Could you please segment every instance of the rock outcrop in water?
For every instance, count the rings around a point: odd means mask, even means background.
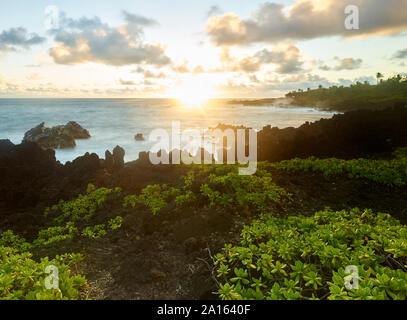
[[[143,135],[144,134],[139,133],[135,135],[135,140],[138,141],[145,141],[145,139]]]
[[[24,137],[23,142],[34,142],[38,144],[41,148],[46,149],[59,149],[72,148],[76,146],[75,139],[87,139],[91,137],[90,133],[82,127],[77,123],[72,121],[67,123],[66,125],[61,125],[50,128],[46,128],[45,123],[42,123],[37,126],[26,132]]]

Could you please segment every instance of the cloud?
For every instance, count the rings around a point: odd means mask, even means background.
[[[251,85],[240,82],[234,79],[227,79],[225,83],[220,84],[216,86],[216,89],[226,94],[231,95],[238,94],[240,98],[241,97],[244,96],[248,97],[254,94],[255,94],[255,88]]]
[[[206,28],[206,30],[210,37],[213,43],[220,46],[225,45],[232,45],[249,43],[254,41],[249,39],[249,31],[248,31],[244,21],[237,16],[236,14],[232,13],[228,13],[222,16],[216,16],[209,18]]]
[[[188,66],[188,61],[185,60],[182,64],[176,64],[172,65],[172,70],[176,73],[182,74],[189,73],[190,73],[190,70]]]
[[[319,66],[319,69],[323,71],[327,71],[331,70],[331,68],[325,64],[323,64]]]
[[[197,66],[194,68],[193,74],[198,75],[196,74],[201,74],[206,72],[204,68],[202,67],[204,66],[199,66],[201,65]]]
[[[140,82],[138,82],[131,80],[125,80],[121,78],[119,78],[118,83],[123,86],[151,86],[156,86],[156,83],[153,82],[149,80],[145,80]]]
[[[28,80],[31,80],[35,81],[40,80],[43,78],[37,73],[31,73],[33,74],[29,74],[27,77]]]
[[[305,90],[318,88],[320,85],[325,88],[333,86],[348,86],[357,82],[357,81],[362,82],[367,81],[371,83],[375,83],[375,79],[372,77],[361,77],[353,79],[338,79],[337,81],[333,81],[315,74],[309,73],[304,73],[300,74],[295,74],[291,75],[274,77],[274,76],[261,79],[257,77],[249,76],[247,81],[240,80],[233,77],[226,79],[224,83],[221,84],[216,88],[231,97],[247,97],[280,97],[285,95],[289,91],[296,91],[299,89]]]
[[[0,53],[11,52],[17,51],[19,49],[27,49],[32,46],[37,45],[43,43],[46,39],[42,37],[35,33],[29,33],[26,29],[22,27],[12,28],[8,30],[5,30],[0,33]]]
[[[220,62],[223,63],[221,67],[210,70],[210,72],[240,72],[251,73],[255,72],[259,70],[261,66],[261,64],[258,58],[251,56],[247,56],[243,58],[239,59],[231,55],[230,48],[224,47],[221,54],[220,58]]]
[[[143,78],[158,79],[163,79],[167,77],[167,75],[163,72],[154,73],[154,72],[150,70],[146,70],[143,75],[145,77]]]
[[[234,13],[227,13],[223,15],[213,16],[208,19],[206,30],[213,43],[220,46],[225,45],[244,45],[259,42],[267,42],[271,43],[289,39],[294,40],[304,40],[332,36],[339,36],[347,38],[358,36],[368,36],[388,34],[396,34],[407,29],[407,21],[406,17],[407,7],[407,0],[327,0],[323,1],[311,0],[296,0],[295,4],[291,6],[268,2],[261,6],[251,19],[243,19]],[[359,8],[360,18],[360,30],[347,30],[344,25],[346,16],[344,10],[347,5],[355,5]]]
[[[276,46],[270,51],[266,49],[256,53],[256,57],[258,57],[261,63],[268,64],[274,64],[278,66],[276,72],[283,74],[290,74],[304,71],[303,70],[303,65],[302,56],[300,51],[295,45],[291,44],[281,44]]]
[[[0,86],[0,95],[13,95],[19,91],[20,89],[19,85],[14,83],[10,83],[6,82],[5,84],[4,80],[2,86]]]
[[[361,59],[347,58],[341,59],[337,57],[333,58],[337,61],[338,61],[338,65],[333,69],[337,71],[346,70],[354,70],[360,68],[361,64],[362,66],[363,60]]]
[[[123,10],[122,13],[126,21],[133,24],[143,26],[151,26],[158,25],[158,24],[155,20],[151,19],[138,15],[130,13],[127,11]]]
[[[138,68],[132,71],[132,73],[135,73],[142,74],[143,78],[148,79],[163,79],[167,77],[167,75],[163,72],[154,72],[148,69],[145,69],[141,67],[138,67]]]
[[[333,68],[330,67],[324,62],[320,60],[315,63],[317,66],[319,70],[325,71],[329,71]]]
[[[207,17],[210,17],[216,15],[222,14],[224,12],[216,5],[212,5],[214,6],[211,6],[207,13]]]
[[[406,49],[397,51],[394,55],[393,58],[394,59],[402,59],[407,58],[407,47]]]
[[[42,66],[41,64],[29,64],[24,66],[27,68],[38,68]]]
[[[71,65],[91,62],[109,65],[118,66],[137,64],[149,64],[157,66],[165,66],[172,62],[165,52],[165,47],[158,44],[151,44],[144,41],[144,27],[157,24],[154,20],[146,18],[123,11],[125,23],[118,27],[112,27],[108,24],[101,21],[99,17],[95,17],[91,18],[83,17],[77,20],[69,18],[62,12],[60,19],[60,28],[56,30],[52,31],[56,45],[50,49],[49,54],[57,64],[62,64]]]
[[[163,94],[167,88],[168,87],[162,86],[153,86],[147,85],[145,86],[130,87],[114,88],[109,88],[104,90],[104,94],[107,95],[111,96],[112,95],[120,97],[127,96],[125,95],[132,96],[140,96],[145,97],[146,95]]]
[[[287,74],[300,73],[304,71],[303,67],[304,63],[301,52],[294,44],[286,43],[279,43],[270,50],[266,49],[257,52],[251,56],[249,55],[242,58],[236,58],[231,55],[231,51],[229,47],[222,47],[222,52],[220,57],[221,67],[210,69],[209,72],[235,72],[254,73],[260,71],[264,65],[273,65],[277,67],[274,72],[281,74]]]
[[[130,80],[123,80],[121,77],[119,80],[119,84],[129,86],[137,84],[134,81]]]
[[[222,47],[219,58],[220,65],[205,68],[201,65],[194,66],[190,66],[188,60],[185,60],[181,63],[174,63],[170,66],[173,72],[180,74],[225,73],[238,73],[253,74],[260,71],[264,65],[273,65],[277,68],[273,71],[282,74],[290,74],[304,72],[304,63],[302,54],[295,44],[286,42],[282,42],[273,46],[272,49],[265,49],[257,52],[251,55],[244,55],[237,57],[232,54],[232,48],[227,46]],[[142,73],[146,70],[139,68],[139,72]]]
[[[255,72],[259,70],[261,66],[261,63],[257,60],[252,57],[248,56],[238,61],[236,64],[232,66],[230,71],[242,71],[248,73],[250,73]]]
[[[0,73],[0,85],[4,83],[4,81],[2,76]]]
[[[362,59],[346,58],[341,59],[338,57],[334,57],[334,60],[337,61],[337,65],[333,67],[331,67],[326,64],[322,61],[318,61],[318,69],[324,71],[336,70],[334,71],[352,70],[359,69],[362,65],[363,61]]]
[[[37,87],[30,87],[25,89],[28,93],[43,94],[55,94],[60,93],[63,91],[59,89],[51,86],[45,86],[41,85]]]

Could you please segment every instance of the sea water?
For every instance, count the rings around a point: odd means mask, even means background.
[[[149,150],[155,143],[147,140],[150,132],[155,129],[171,130],[172,121],[180,121],[182,130],[189,129],[197,129],[202,130],[216,126],[220,123],[230,125],[242,125],[259,130],[268,125],[281,128],[290,127],[298,127],[307,121],[311,122],[324,118],[330,118],[335,114],[310,108],[304,108],[292,106],[283,107],[271,106],[254,107],[228,104],[219,102],[206,107],[199,107],[176,103],[170,99],[0,99],[0,139],[8,139],[17,144],[21,142],[25,132],[43,122],[49,127],[66,123],[70,121],[75,121],[91,132],[92,138],[85,140],[77,140],[77,146],[72,149],[56,150],[56,158],[63,163],[71,161],[87,152],[97,154],[104,159],[105,150],[111,150],[118,145],[124,148],[126,152],[125,161],[136,160],[140,152]],[[146,141],[136,141],[134,137],[137,133],[141,133],[146,137]]]

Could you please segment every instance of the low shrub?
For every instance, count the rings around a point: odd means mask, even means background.
[[[273,183],[271,175],[265,170],[258,170],[256,174],[251,176],[238,175],[238,167],[233,165],[206,165],[202,166],[194,165],[190,165],[190,170],[187,175],[182,177],[184,184],[182,188],[176,188],[165,185],[150,185],[143,189],[139,195],[130,195],[125,198],[123,206],[133,208],[138,204],[144,205],[150,209],[153,214],[156,214],[163,209],[173,200],[178,207],[190,206],[190,205],[233,208],[252,214],[257,214],[266,212],[273,203],[279,203],[282,201],[290,199],[290,194],[280,187]]]
[[[79,295],[79,291],[86,283],[86,279],[79,275],[72,275],[71,270],[79,261],[82,256],[76,255],[70,255],[58,256],[52,260],[44,257],[39,263],[31,259],[31,253],[27,252],[16,252],[15,248],[0,246],[0,300],[63,300],[78,299]],[[49,275],[45,270],[50,266],[58,267],[58,289],[47,289],[45,283],[46,280]]]
[[[166,185],[154,185],[150,185],[143,189],[140,195],[130,195],[125,197],[123,207],[130,207],[134,208],[137,204],[141,204],[149,208],[153,214],[157,213],[167,206],[168,202],[181,194],[180,189],[169,187]]]
[[[271,175],[265,171],[259,170],[256,175],[246,176],[239,175],[236,169],[224,175],[209,174],[209,183],[201,185],[201,193],[208,198],[211,206],[236,207],[253,214],[265,213],[269,209],[271,204],[280,202],[284,199],[289,199],[291,195],[282,188],[273,183]]]
[[[299,299],[407,299],[407,228],[386,214],[380,213],[376,215],[369,210],[362,211],[355,209],[349,212],[345,211],[335,212],[328,209],[317,213],[312,217],[291,217],[284,219],[264,215],[249,226],[244,227],[240,246],[226,245],[222,253],[216,255],[216,270],[221,283],[219,292],[221,299],[266,299],[270,300]],[[347,290],[344,283],[349,275],[345,272],[346,266],[357,266],[359,273],[359,289]]]
[[[400,156],[401,151],[397,154],[401,157],[391,160],[375,160],[365,159],[343,160],[334,158],[328,159],[318,159],[313,157],[306,159],[293,159],[274,164],[268,164],[270,166],[281,169],[299,171],[307,171],[320,172],[327,176],[336,175],[346,175],[352,179],[364,179],[376,182],[377,183],[392,186],[402,186],[406,184],[407,180],[407,158]]]
[[[85,236],[94,239],[105,236],[107,232],[105,224],[91,225],[84,228],[83,224],[87,224],[97,210],[103,207],[109,196],[116,196],[120,197],[121,189],[117,188],[113,190],[105,188],[96,189],[93,185],[89,185],[86,195],[79,195],[76,199],[69,201],[61,201],[56,205],[46,209],[44,215],[52,219],[52,226],[39,231],[38,236],[31,244],[11,231],[0,233],[0,299],[25,299],[34,300],[43,299],[48,300],[79,299],[79,291],[86,283],[85,278],[79,275],[71,275],[71,268],[76,267],[82,256],[78,254],[65,254],[54,259],[43,258],[38,262],[32,259],[31,250],[38,246],[42,246],[68,239],[72,239],[79,235]],[[45,282],[48,276],[47,268],[51,266],[56,267],[58,271],[58,289],[46,288]],[[107,221],[111,230],[119,229],[123,221],[122,217],[118,216]],[[78,226],[82,223],[82,229]]]

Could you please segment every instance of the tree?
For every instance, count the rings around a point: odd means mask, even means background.
[[[384,78],[384,75],[381,73],[379,71],[376,75],[377,80],[377,84],[379,84],[380,79]]]

